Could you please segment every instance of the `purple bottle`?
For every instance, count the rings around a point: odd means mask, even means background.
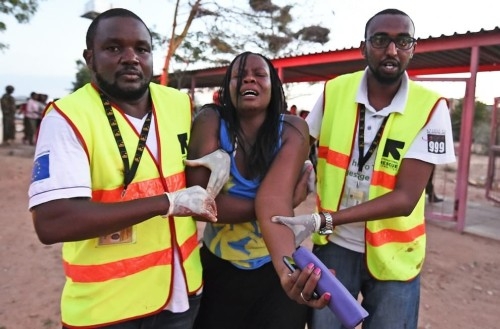
[[[342,284],[318,258],[310,251],[303,247],[298,247],[292,256],[296,264],[301,269],[302,269],[312,262],[316,268],[317,267],[321,269],[321,276],[316,289],[320,296],[327,292],[331,293],[332,298],[330,300],[328,306],[344,326],[348,328],[354,328],[364,320],[369,314]]]

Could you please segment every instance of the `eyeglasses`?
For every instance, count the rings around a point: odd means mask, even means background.
[[[374,35],[368,39],[373,47],[380,49],[388,47],[392,41],[398,49],[403,50],[409,50],[416,43],[416,39],[412,37],[408,36],[399,36],[395,38],[391,38],[386,35]]]

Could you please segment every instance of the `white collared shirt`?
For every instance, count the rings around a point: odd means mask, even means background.
[[[44,179],[31,183],[29,190],[29,208],[52,200],[81,197],[86,198],[91,198],[91,184],[90,167],[87,156],[79,140],[68,122],[57,111],[52,110],[43,119],[36,145],[35,158],[46,155],[51,174]],[[170,301],[165,308],[175,313],[189,310],[189,304],[184,275],[181,268],[179,251],[177,247],[173,245],[174,249],[173,269],[173,281]],[[157,160],[157,148],[155,118],[153,114],[146,145]],[[140,119],[127,115],[128,119],[139,133],[140,132],[147,116]]]
[[[435,165],[455,162],[455,158],[451,124],[449,110],[445,100],[440,100],[429,121],[417,136],[404,157],[421,160]],[[368,150],[374,139],[385,117],[395,112],[404,113],[408,96],[409,78],[405,71],[400,88],[389,105],[378,112],[369,104],[367,86],[367,68],[366,68],[356,95],[356,102],[365,105],[366,110],[365,119],[365,125],[364,152]],[[354,194],[363,196],[363,202],[366,201],[369,189],[369,184],[373,171],[375,157],[373,154],[364,166],[361,175],[366,179],[358,180],[358,168],[357,163],[359,158],[358,137],[358,130],[357,128],[351,159],[348,170],[344,192],[341,203],[340,210],[355,205],[357,201],[348,196]],[[329,240],[343,247],[359,252],[364,253],[365,249],[364,231],[365,223],[359,222],[337,226],[333,234],[329,236]],[[309,126],[310,135],[317,140],[319,136],[323,117],[324,97],[323,92],[319,97],[313,109],[306,119]],[[444,135],[446,148],[444,153],[437,153],[429,152],[428,134]]]

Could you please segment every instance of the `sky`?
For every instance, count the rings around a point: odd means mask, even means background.
[[[48,94],[50,99],[62,97],[70,92],[77,71],[76,60],[83,60],[82,52],[85,47],[85,35],[91,20],[80,17],[84,12],[90,0],[39,0],[39,8],[28,24],[20,24],[11,17],[0,14],[0,20],[7,24],[7,30],[0,34],[0,41],[9,45],[8,49],[0,52],[0,91],[7,83],[15,86],[15,96],[28,96],[32,91]],[[296,0],[292,1],[272,0],[279,5],[290,3],[296,4],[291,14],[298,20],[308,23],[318,23],[331,29],[330,36],[331,41],[322,47],[322,51],[358,47],[363,37],[366,22],[374,13],[387,8],[395,8],[405,11],[413,20],[416,27],[415,37],[420,38],[493,29],[500,25],[500,2],[487,0],[464,1],[460,2],[451,0],[328,0]],[[132,10],[141,17],[151,29],[165,35],[170,35],[173,6],[173,0],[94,0],[98,8],[122,7]],[[477,81],[476,94],[478,100],[492,105],[494,97],[500,97],[500,72],[479,73]],[[321,90],[322,83],[313,86],[303,85],[290,93],[290,102],[297,104],[300,110],[312,107]],[[455,82],[425,82],[425,84],[447,97],[464,98],[465,83]],[[154,52],[154,73],[159,74],[164,62],[164,51]],[[205,94],[195,100],[201,103],[210,101]],[[238,0],[243,6],[248,0]],[[231,0],[218,0],[219,2],[234,2]],[[308,53],[304,50],[299,53]]]

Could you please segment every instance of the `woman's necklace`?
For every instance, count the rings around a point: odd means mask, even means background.
[[[232,155],[233,153],[233,157],[237,157],[236,156],[238,145],[238,138],[239,137],[235,136],[235,140]]]

